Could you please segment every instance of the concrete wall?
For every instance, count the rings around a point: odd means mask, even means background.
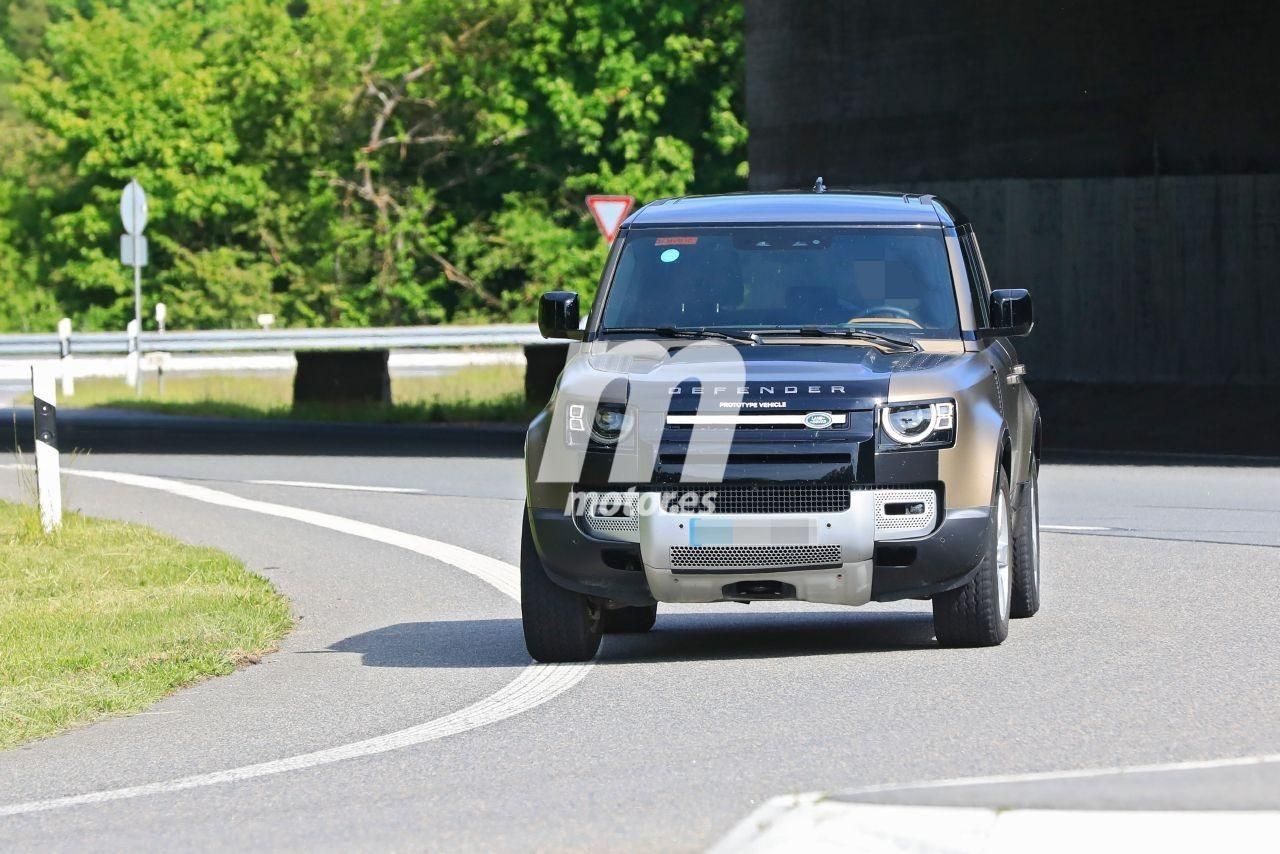
[[[1280,52],[1269,43],[1280,29],[1280,4],[1262,2],[1129,4],[1095,3],[774,2],[747,0],[747,94],[752,188],[809,186],[818,174],[831,186],[885,187],[937,193],[955,202],[974,222],[995,283],[1032,289],[1042,321],[1036,334],[1021,345],[1038,376],[1057,380],[1228,383],[1280,386],[1280,123]]]
[[[973,220],[994,286],[1027,287],[1035,298],[1039,321],[1034,334],[1016,345],[1040,378],[1097,382],[1164,382],[1280,384],[1280,174],[1247,176],[1173,176],[1158,178],[996,179],[955,182],[935,181],[906,189],[934,192],[956,203]]]

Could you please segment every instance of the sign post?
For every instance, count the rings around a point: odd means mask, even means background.
[[[600,195],[590,195],[586,197],[586,204],[596,223],[598,228],[608,244],[612,244],[622,223],[634,204],[634,198],[630,196]]]
[[[143,233],[147,225],[148,209],[146,194],[136,179],[132,179],[122,192],[120,203],[121,220],[126,233],[121,237],[121,262],[133,267],[135,308],[132,333],[129,337],[130,344],[128,377],[131,385],[136,385],[138,376],[138,334],[141,330],[142,305],[141,284],[141,268],[147,264],[147,241]]]

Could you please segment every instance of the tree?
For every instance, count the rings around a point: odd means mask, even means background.
[[[530,316],[537,291],[565,286],[591,295],[605,250],[581,202],[587,192],[627,192],[641,199],[742,186],[745,131],[740,121],[741,8],[724,0],[466,0],[315,0],[284,5],[266,0],[131,0],[95,5],[55,0],[44,17],[0,15],[0,92],[11,95],[0,167],[0,302],[8,327],[46,326],[65,311],[82,327],[119,328],[132,313],[130,278],[116,257],[118,190],[135,175],[152,197],[152,258],[145,289],[169,305],[173,326],[246,326],[259,311],[274,311],[285,323],[313,325],[406,323]]]
[[[542,3],[523,7],[508,26],[507,40],[511,46],[509,72],[492,101],[522,137],[521,147],[489,182],[491,213],[474,218],[457,239],[460,258],[488,288],[503,292],[509,313],[530,318],[538,292],[558,288],[576,289],[591,299],[606,251],[583,205],[583,196],[593,192],[629,194],[644,202],[694,191],[715,192],[744,187],[746,130],[741,121],[742,15],[741,4],[709,0],[604,0],[600,2]]]

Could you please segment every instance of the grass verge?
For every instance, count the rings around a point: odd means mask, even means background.
[[[392,405],[292,405],[292,375],[285,373],[257,374],[166,374],[162,393],[153,374],[145,374],[140,397],[118,378],[88,378],[77,380],[75,396],[58,402],[60,408],[106,407],[185,415],[385,423],[528,423],[539,409],[525,402],[523,367],[516,365],[488,365],[463,368],[445,375],[392,377]]]
[[[211,676],[225,674],[273,649],[292,624],[288,603],[264,579],[247,571],[239,561],[215,549],[187,545],[142,526],[67,514],[60,530],[46,536],[33,508],[0,501],[0,750],[103,717],[136,712],[176,689]]]

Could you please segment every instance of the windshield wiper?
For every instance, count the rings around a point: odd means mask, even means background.
[[[601,333],[625,333],[654,334],[664,337],[697,339],[712,338],[754,345],[760,343],[758,335],[753,332],[737,334],[709,328],[681,328],[665,327],[610,327],[601,329]]]
[[[759,330],[753,334],[760,335],[789,335],[805,337],[836,337],[873,343],[897,352],[916,352],[921,349],[918,343],[914,341],[865,331],[842,327],[805,326],[792,329],[779,329]]]

